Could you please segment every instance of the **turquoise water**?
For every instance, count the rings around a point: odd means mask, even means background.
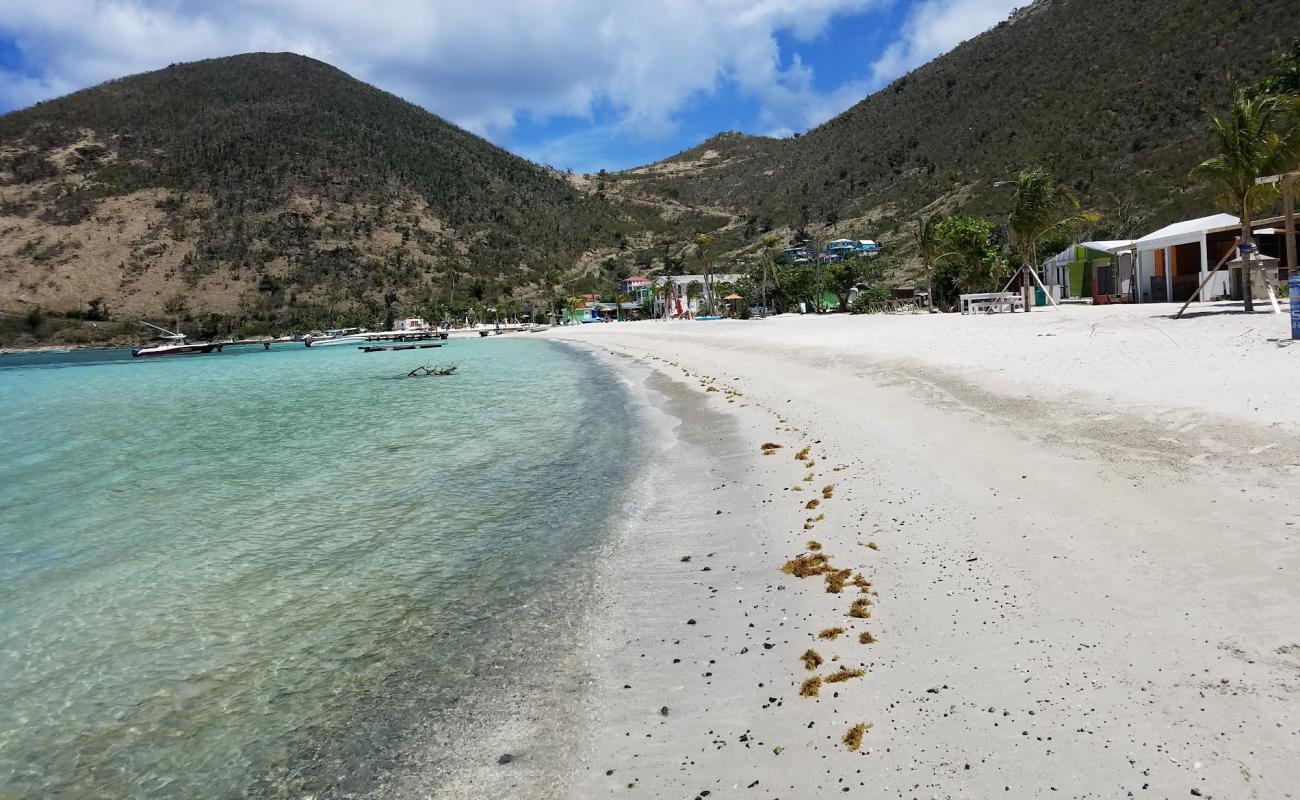
[[[482,676],[508,662],[527,669],[527,653],[560,646],[545,624],[581,598],[586,564],[603,542],[626,475],[630,437],[625,399],[616,377],[580,356],[543,340],[454,341],[440,350],[364,354],[349,348],[256,350],[150,361],[105,352],[0,358],[0,699],[0,797],[136,797],[335,796],[362,793],[392,768],[405,737],[483,688]],[[452,377],[398,378],[417,364],[457,361]]]

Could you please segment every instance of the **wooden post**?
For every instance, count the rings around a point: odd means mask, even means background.
[[[1059,305],[1045,286],[1040,279],[1035,269],[1032,265],[1026,265],[1030,276],[1039,287],[1043,289],[1046,298],[1053,308],[1059,308]],[[1027,303],[1027,311],[1030,304]]]
[[[1283,176],[1282,181],[1282,192],[1285,228],[1286,250],[1288,268],[1292,274],[1300,273],[1300,263],[1297,263],[1297,254],[1294,207],[1294,188],[1295,180],[1300,174],[1294,172]]]
[[[1237,245],[1242,240],[1240,236],[1234,240],[1232,245],[1215,267],[1203,280],[1191,297],[1189,298],[1175,315],[1175,319],[1180,318],[1191,303],[1198,298],[1205,287],[1213,277],[1227,262],[1237,250]]]

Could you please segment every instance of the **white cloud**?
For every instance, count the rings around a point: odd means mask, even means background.
[[[715,97],[718,89],[737,92],[757,104],[757,126],[769,133],[786,134],[820,124],[898,74],[995,22],[1014,4],[1003,0],[918,0],[900,39],[875,65],[862,64],[863,77],[827,90],[815,87],[812,69],[791,52],[781,53],[779,35],[803,42],[818,40],[838,16],[883,9],[902,0],[386,0],[223,0],[3,0],[0,4],[0,40],[11,39],[23,57],[22,71],[0,71],[0,108],[19,107],[112,78],[163,67],[170,63],[254,51],[290,51],[318,58],[506,145],[520,120],[562,117],[591,120],[591,136],[572,135],[528,148],[531,155],[587,168],[594,160],[581,158],[585,143],[622,136],[644,141],[669,138],[689,104]]]
[[[811,92],[798,64],[782,70],[776,36],[780,30],[806,41],[823,31],[835,15],[881,7],[892,0],[646,0],[640,2],[517,0],[394,0],[382,4],[355,0],[227,0],[219,5],[186,0],[8,0],[0,6],[0,35],[12,38],[37,75],[0,74],[6,86],[0,98],[11,106],[174,62],[259,50],[288,50],[320,58],[481,133],[502,139],[521,116],[589,116],[599,103],[614,109],[625,128],[649,135],[669,131],[683,106],[729,79],[763,104],[764,113],[789,125],[803,121],[786,117],[796,95]]]
[[[950,50],[959,44],[983,32],[1005,18],[1017,7],[1028,5],[1031,0],[921,0],[911,11],[900,38],[888,47],[872,67],[872,84],[878,87]]]

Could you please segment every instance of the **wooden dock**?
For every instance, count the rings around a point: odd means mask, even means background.
[[[439,343],[417,344],[391,345],[387,346],[381,345],[367,345],[357,347],[364,352],[404,351],[408,350],[440,348],[444,345],[440,341]]]

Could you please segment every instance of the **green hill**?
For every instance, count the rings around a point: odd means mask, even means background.
[[[905,248],[911,224],[923,209],[956,209],[997,218],[1005,216],[1009,199],[991,186],[1027,167],[1045,166],[1074,188],[1087,205],[1110,215],[1105,224],[1110,234],[1143,233],[1175,219],[1212,211],[1209,196],[1188,186],[1187,173],[1205,154],[1209,144],[1203,111],[1225,100],[1229,75],[1252,81],[1300,32],[1300,17],[1292,0],[1040,0],[999,25],[902,78],[802,137],[781,140],[726,133],[658,164],[616,176],[624,193],[726,209],[744,221],[725,244],[741,253],[765,230],[806,228],[822,234],[871,236]]]
[[[460,295],[494,299],[556,267],[567,268],[584,252],[644,227],[557,174],[525,161],[414,106],[309,58],[284,54],[254,54],[179,65],[115,81],[0,117],[0,272],[7,273],[0,308],[74,309],[102,296],[113,313],[145,315],[168,311],[210,312],[275,322],[352,313],[372,316],[388,294],[405,306],[451,296],[453,279],[460,281]]]

